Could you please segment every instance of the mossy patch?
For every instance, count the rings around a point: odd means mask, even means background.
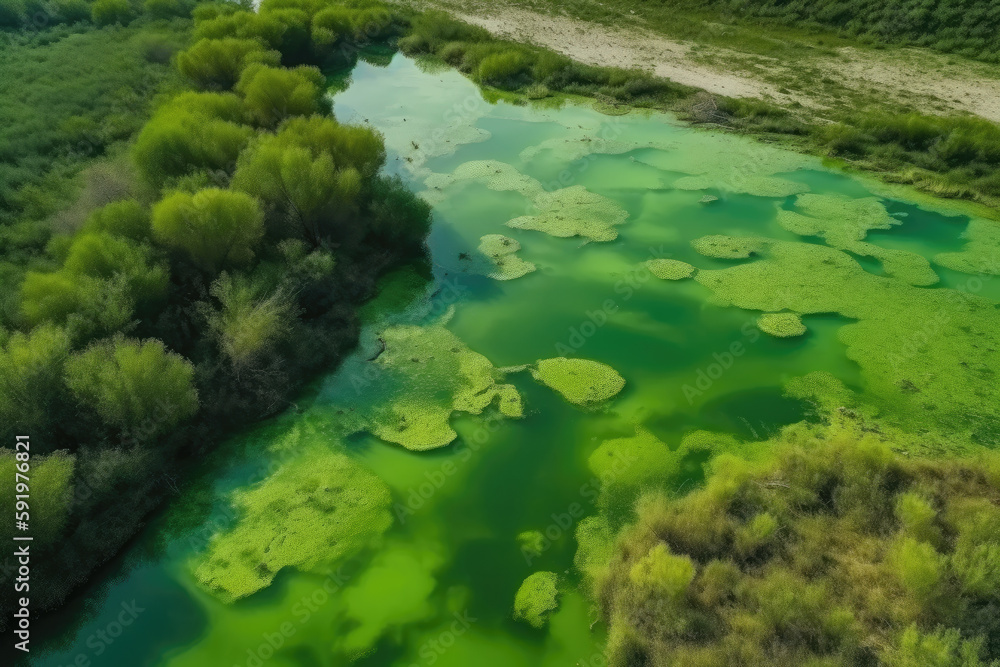
[[[376,542],[392,523],[389,490],[379,478],[340,451],[323,451],[309,454],[284,465],[261,483],[235,493],[233,503],[241,518],[233,529],[213,537],[194,574],[201,584],[227,602],[250,595],[268,586],[281,568],[292,567],[306,571],[337,562]]]
[[[795,201],[795,210],[778,210],[778,221],[785,229],[803,236],[819,236],[831,247],[879,260],[887,274],[914,285],[933,285],[940,279],[924,257],[907,251],[885,248],[863,241],[871,230],[885,230],[900,224],[900,220],[890,215],[878,198],[872,197],[858,199],[836,194],[802,194]]]
[[[481,237],[478,250],[492,262],[493,270],[487,275],[497,280],[509,280],[518,278],[536,270],[536,265],[515,255],[522,248],[516,240],[500,234],[491,234]]]
[[[690,245],[699,253],[707,257],[722,259],[738,259],[747,258],[760,253],[766,248],[769,240],[759,237],[740,237],[721,235],[709,235],[693,240]]]
[[[516,537],[517,543],[522,554],[529,556],[539,556],[544,550],[546,540],[542,532],[535,530],[530,530],[519,533]]]
[[[673,476],[678,471],[678,463],[667,445],[658,439],[651,432],[639,427],[635,436],[606,440],[588,457],[588,467],[601,481],[603,488],[611,484],[622,484],[638,486],[651,479],[662,480]]]
[[[540,629],[544,627],[548,621],[550,614],[559,607],[558,574],[551,572],[541,571],[529,575],[522,583],[515,596],[513,618],[525,622],[535,628]]]
[[[519,172],[508,163],[486,160],[466,162],[449,174],[435,174],[424,181],[429,189],[422,195],[432,203],[442,200],[446,187],[465,181],[476,181],[493,190],[518,192],[530,201],[537,213],[518,217],[506,223],[513,228],[539,231],[558,237],[582,237],[592,241],[611,241],[618,237],[616,227],[628,219],[628,213],[613,200],[594,193],[579,185],[548,191],[535,179]]]
[[[365,426],[381,439],[398,444],[412,450],[426,450],[448,445],[457,436],[449,423],[453,412],[480,414],[491,404],[496,404],[503,415],[518,418],[523,412],[520,395],[513,386],[498,383],[503,376],[484,356],[473,351],[442,325],[421,326],[401,325],[388,328],[381,335],[385,350],[372,362],[384,371],[378,376],[379,390],[385,397],[368,415],[362,415]]]
[[[847,253],[821,245],[770,241],[762,258],[720,270],[700,270],[694,279],[711,289],[717,301],[747,309],[767,312],[836,313],[857,321],[842,326],[837,335],[847,347],[847,356],[859,364],[867,391],[901,419],[950,432],[953,440],[967,439],[979,444],[1000,445],[1000,420],[995,416],[1000,403],[1000,388],[994,369],[1000,345],[1000,311],[992,301],[956,290],[919,288],[900,280],[866,273]]]
[[[962,251],[947,253],[940,253],[933,258],[936,263],[947,268],[964,273],[975,274],[1000,275],[1000,222],[979,218],[972,218],[962,236],[968,241]]]
[[[645,261],[645,265],[655,277],[665,280],[678,280],[691,277],[696,271],[695,267],[687,263],[678,260],[668,259],[653,259]]]
[[[612,200],[589,191],[582,186],[577,185],[549,192],[544,192],[536,197],[533,203],[539,210],[538,214],[518,217],[506,223],[513,228],[540,231],[556,237],[581,237],[600,242],[613,240],[617,238],[615,226],[624,223],[629,214]]]
[[[625,381],[616,370],[605,364],[590,360],[559,357],[540,361],[531,370],[533,376],[536,380],[557,391],[569,401],[579,405],[591,405],[603,402],[617,395],[625,385]]]
[[[757,318],[757,325],[760,330],[772,336],[782,338],[802,336],[806,331],[806,328],[802,321],[800,316],[794,313],[766,313]]]

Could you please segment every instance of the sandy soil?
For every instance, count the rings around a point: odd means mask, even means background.
[[[726,96],[768,98],[784,103],[796,102],[817,110],[837,102],[823,86],[809,87],[808,91],[784,89],[782,82],[795,75],[796,64],[772,60],[761,66],[760,57],[703,45],[695,58],[691,46],[636,27],[624,29],[568,18],[542,14],[494,2],[474,12],[447,7],[456,17],[486,28],[498,36],[538,44],[588,64],[644,69],[676,82]],[[810,58],[809,64],[821,71],[822,75],[873,100],[888,101],[930,113],[968,112],[1000,123],[1000,68],[917,49],[882,51],[841,48],[835,57]]]

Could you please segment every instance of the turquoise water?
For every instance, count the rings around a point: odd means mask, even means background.
[[[785,339],[768,336],[754,326],[758,315],[721,302],[696,280],[661,280],[650,274],[646,260],[676,259],[710,271],[744,261],[705,257],[690,242],[715,233],[822,244],[822,238],[797,236],[779,223],[778,210],[793,210],[800,193],[862,199],[872,195],[861,181],[824,168],[817,160],[737,138],[688,128],[661,114],[603,115],[586,106],[569,104],[557,108],[486,102],[476,87],[453,70],[426,69],[398,55],[387,68],[359,63],[346,89],[334,95],[334,112],[342,122],[368,124],[384,133],[393,171],[434,206],[434,228],[429,240],[434,278],[396,308],[371,309],[359,352],[305,393],[294,410],[236,437],[201,465],[193,483],[154,517],[138,539],[68,606],[39,625],[43,648],[29,662],[39,666],[79,664],[191,666],[312,665],[601,665],[602,628],[573,571],[574,529],[581,517],[596,512],[597,484],[586,458],[605,439],[632,435],[640,425],[674,448],[685,434],[701,429],[730,433],[745,441],[762,439],[807,416],[805,405],[782,395],[787,380],[819,369],[864,392],[866,380],[837,334],[848,319],[833,312],[804,315],[807,335]],[[382,480],[392,495],[393,525],[377,540],[347,557],[280,571],[270,586],[232,604],[201,587],[194,573],[213,535],[225,535],[244,519],[233,507],[234,490],[252,488],[283,466],[303,465],[328,448],[338,448]],[[602,406],[578,407],[518,369],[502,371],[523,399],[524,417],[504,418],[489,406],[482,414],[456,413],[450,421],[458,436],[449,446],[413,452],[362,430],[346,437],[336,425],[384,400],[382,375],[369,373],[380,332],[402,324],[445,328],[499,370],[560,356],[594,359],[615,369],[626,381],[624,391]],[[962,250],[966,216],[945,216],[905,202],[883,200],[880,205],[901,224],[868,233],[868,242],[925,257]],[[537,216],[546,194],[578,187],[598,196],[580,215],[591,222],[605,209],[623,217],[614,240],[588,242],[505,225],[520,216]],[[513,598],[523,578],[540,569],[561,574],[562,602],[543,631],[512,620]],[[494,280],[492,265],[476,248],[486,234],[504,234],[521,244],[517,255],[537,269],[513,280]],[[546,548],[535,558],[524,557],[515,537],[528,529],[544,533]],[[960,286],[969,276],[932,265],[942,282],[926,290]],[[440,179],[487,160],[507,164],[474,170],[478,177]],[[414,385],[418,400],[447,401],[438,387]],[[858,257],[866,272],[886,274],[878,259]],[[981,293],[994,296],[996,285],[987,282]],[[501,169],[504,183],[488,182]],[[510,173],[529,178],[514,185]]]

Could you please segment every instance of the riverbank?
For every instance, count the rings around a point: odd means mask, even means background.
[[[908,47],[875,47],[828,32],[722,23],[696,17],[675,24],[659,22],[639,9],[624,13],[599,3],[575,3],[570,6],[510,1],[486,6],[476,2],[446,0],[430,2],[403,0],[414,9],[441,8],[456,19],[485,30],[496,41],[528,44],[566,57],[585,66],[613,68],[641,73],[702,94],[681,95],[657,105],[696,122],[746,132],[768,141],[780,141],[798,150],[841,160],[843,165],[874,173],[885,182],[908,184],[935,196],[976,201],[995,211],[986,215],[995,218],[1000,199],[1000,75],[992,65],[955,55]]]

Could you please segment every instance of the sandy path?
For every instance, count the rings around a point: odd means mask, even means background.
[[[622,29],[565,17],[548,15],[495,3],[473,13],[450,6],[445,8],[462,20],[484,27],[499,36],[546,47],[587,64],[643,69],[677,82],[725,96],[769,98],[784,104],[796,102],[817,110],[837,103],[836,98],[827,96],[822,86],[807,91],[783,89],[780,81],[795,73],[796,64],[774,60],[765,67],[752,68],[746,65],[749,54],[703,46],[699,55],[711,54],[713,63],[732,63],[728,69],[696,60],[689,44],[672,40],[639,28]],[[1000,68],[917,49],[897,49],[889,51],[863,51],[842,47],[835,57],[810,58],[809,64],[820,69],[823,75],[877,102],[911,106],[924,112],[939,113],[965,112],[1000,122]]]

